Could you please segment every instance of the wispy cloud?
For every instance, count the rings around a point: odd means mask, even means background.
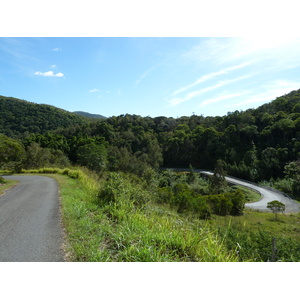
[[[233,98],[242,96],[248,93],[247,91],[243,92],[229,94],[225,94],[212,98],[204,100],[199,106],[200,107],[204,107],[204,106],[212,104],[218,102],[228,99],[232,99]]]
[[[183,59],[190,62],[197,63],[209,62],[214,65],[226,64],[230,62],[245,60],[250,60],[254,58],[263,63],[268,65],[272,64],[276,66],[279,64],[281,68],[287,65],[299,65],[300,60],[298,54],[300,50],[300,38],[298,37],[270,35],[272,36],[260,36],[240,38],[212,38],[200,39],[198,44],[193,47],[182,55]]]
[[[243,107],[244,105],[248,105],[253,103],[268,102],[273,100],[280,96],[288,93],[299,88],[300,83],[298,82],[283,80],[277,80],[267,85],[263,88],[267,91],[264,92],[253,94],[249,96],[242,101],[237,103],[235,103],[228,105],[223,105],[228,108],[239,107]]]
[[[57,47],[58,48],[53,48],[52,51],[57,52],[62,51],[62,49]]]
[[[219,88],[230,84],[250,77],[254,75],[254,73],[239,77],[238,78],[220,81],[216,84],[212,86],[207,87],[188,93],[186,96],[182,97],[172,98],[169,102],[171,106],[176,106],[181,103],[185,102],[195,97],[203,94],[208,92]]]
[[[63,77],[64,75],[64,74],[60,72],[56,73],[56,74],[52,71],[43,72],[38,71],[34,73],[34,74],[38,76],[51,77]]]
[[[97,88],[89,90],[90,93],[94,93],[99,91],[99,89],[95,89]]]
[[[174,91],[173,96],[177,96],[176,95],[185,91],[208,80],[212,79],[217,76],[227,74],[232,71],[245,67],[251,64],[253,62],[251,61],[247,61],[249,62],[245,62],[238,65],[226,68],[217,72],[212,73],[205,75],[204,75],[191,84],[185,86],[178,89],[179,90]]]
[[[150,73],[159,66],[157,65],[154,66],[148,69],[135,81],[135,85],[139,85],[142,81],[142,80],[148,76],[149,74]]]

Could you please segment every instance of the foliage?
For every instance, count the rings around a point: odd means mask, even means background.
[[[289,186],[289,192],[292,192],[294,195],[299,197],[300,195],[300,189],[299,185],[300,177],[300,162],[298,159],[297,161],[293,161],[287,164],[286,165],[284,168],[284,173],[285,173],[287,178],[286,178],[289,182],[291,186],[291,189]]]
[[[277,214],[280,212],[284,212],[285,210],[285,204],[284,204],[277,200],[272,201],[267,203],[267,208],[271,210],[275,215],[275,218],[277,218]]]
[[[206,117],[194,115],[187,117],[174,118],[160,117],[153,118],[126,114],[96,121],[91,121],[55,108],[44,105],[39,105],[16,99],[1,97],[0,131],[11,137],[20,137],[25,148],[35,143],[44,148],[62,151],[72,163],[88,165],[87,161],[77,156],[79,147],[88,157],[88,145],[96,143],[101,140],[107,151],[107,170],[129,172],[142,176],[143,172],[149,167],[156,170],[162,166],[169,167],[182,167],[186,168],[191,165],[195,168],[208,169],[213,170],[219,160],[223,161],[223,168],[228,174],[252,181],[275,180],[284,178],[284,167],[299,158],[300,150],[299,134],[300,124],[300,89],[278,98],[253,110],[229,112],[226,116],[218,117]],[[293,189],[295,194],[299,192],[295,183]],[[94,168],[96,164],[88,167]]]
[[[59,150],[56,150],[45,148],[40,147],[37,143],[32,143],[31,145],[27,147],[26,152],[26,156],[25,158],[22,166],[25,168],[30,168],[53,167],[62,167],[69,166],[70,164],[69,160],[63,152]]]
[[[209,189],[211,194],[218,194],[226,191],[227,187],[227,182],[225,178],[225,172],[224,167],[225,169],[225,165],[224,161],[220,160],[218,160],[215,167],[214,174],[210,177],[209,184]]]
[[[87,123],[84,117],[65,111],[49,105],[41,104],[37,104],[15,98],[0,96],[0,132],[10,137],[18,137],[26,135],[30,133],[40,133],[42,134],[50,130],[61,128],[65,128],[69,126],[79,125],[83,125]]]
[[[82,146],[80,146],[77,150],[77,161],[80,165],[89,167],[92,170],[99,172],[105,169],[107,162],[107,152],[106,148],[104,144],[100,144],[93,143],[89,144],[86,144]]]
[[[121,262],[134,261],[154,262],[161,261],[237,261],[237,257],[234,251],[228,251],[215,231],[211,231],[205,226],[196,222],[191,222],[172,211],[150,202],[140,205],[140,203],[130,204],[131,200],[140,198],[142,189],[142,181],[134,176],[118,173],[113,173],[108,177],[106,182],[100,182],[102,187],[98,193],[90,193],[88,187],[78,180],[55,175],[59,182],[62,200],[63,218],[68,238],[68,256],[70,261],[117,261]]]
[[[25,153],[25,151],[23,145],[19,142],[2,134],[0,134],[0,168],[5,169],[17,170],[21,169],[22,163],[24,159]]]

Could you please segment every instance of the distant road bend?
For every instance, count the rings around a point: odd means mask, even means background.
[[[19,181],[18,185],[10,189],[0,196],[0,262],[60,262],[64,261],[64,257],[62,248],[63,242],[63,232],[61,224],[58,194],[58,187],[56,181],[52,178],[41,176],[2,176],[5,178]]]
[[[261,200],[256,202],[250,203],[246,203],[246,207],[255,209],[263,211],[270,211],[267,207],[267,203],[273,201],[273,200],[277,200],[285,204],[285,212],[289,213],[294,212],[300,212],[300,203],[290,198],[282,193],[280,193],[270,189],[262,187],[240,180],[229,177],[226,176],[225,178],[227,182],[238,185],[244,186],[254,190],[260,193],[261,195]],[[208,175],[212,175],[214,173],[210,172],[204,171],[199,171],[200,173]]]

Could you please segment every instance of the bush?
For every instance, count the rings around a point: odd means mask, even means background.
[[[139,208],[143,208],[145,204],[151,200],[152,194],[144,190],[143,186],[136,181],[136,179],[130,180],[130,178],[124,174],[115,173],[111,173],[104,185],[98,192],[98,204],[102,206],[109,205],[112,207],[116,207],[121,209],[130,210]]]
[[[245,197],[244,193],[240,190],[236,190],[235,192],[227,194],[229,198],[230,198],[233,205],[231,211],[231,215],[236,215],[234,216],[243,215],[243,212],[245,205],[246,200]]]
[[[4,184],[5,182],[4,178],[0,176],[0,184]]]
[[[216,194],[218,195],[213,195],[207,196],[207,199],[210,204],[211,202],[213,213],[214,213],[218,215],[226,216],[226,215],[230,214],[233,207],[233,204],[227,196],[228,195],[222,194]]]
[[[171,204],[172,199],[174,195],[172,191],[172,188],[168,186],[166,186],[164,187],[158,188],[157,195],[158,193],[158,198],[157,202],[160,204],[166,203],[167,204]]]

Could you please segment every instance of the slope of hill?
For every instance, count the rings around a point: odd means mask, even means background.
[[[49,105],[43,104],[37,104],[23,100],[17,99],[16,98],[0,96],[0,132],[11,137],[17,137],[27,133],[44,133],[50,130],[56,130],[54,129],[64,128],[75,125],[82,125],[87,124],[88,121],[83,117]]]
[[[72,113],[76,114],[92,119],[106,119],[106,117],[98,114],[93,114],[81,111],[75,111]]]

